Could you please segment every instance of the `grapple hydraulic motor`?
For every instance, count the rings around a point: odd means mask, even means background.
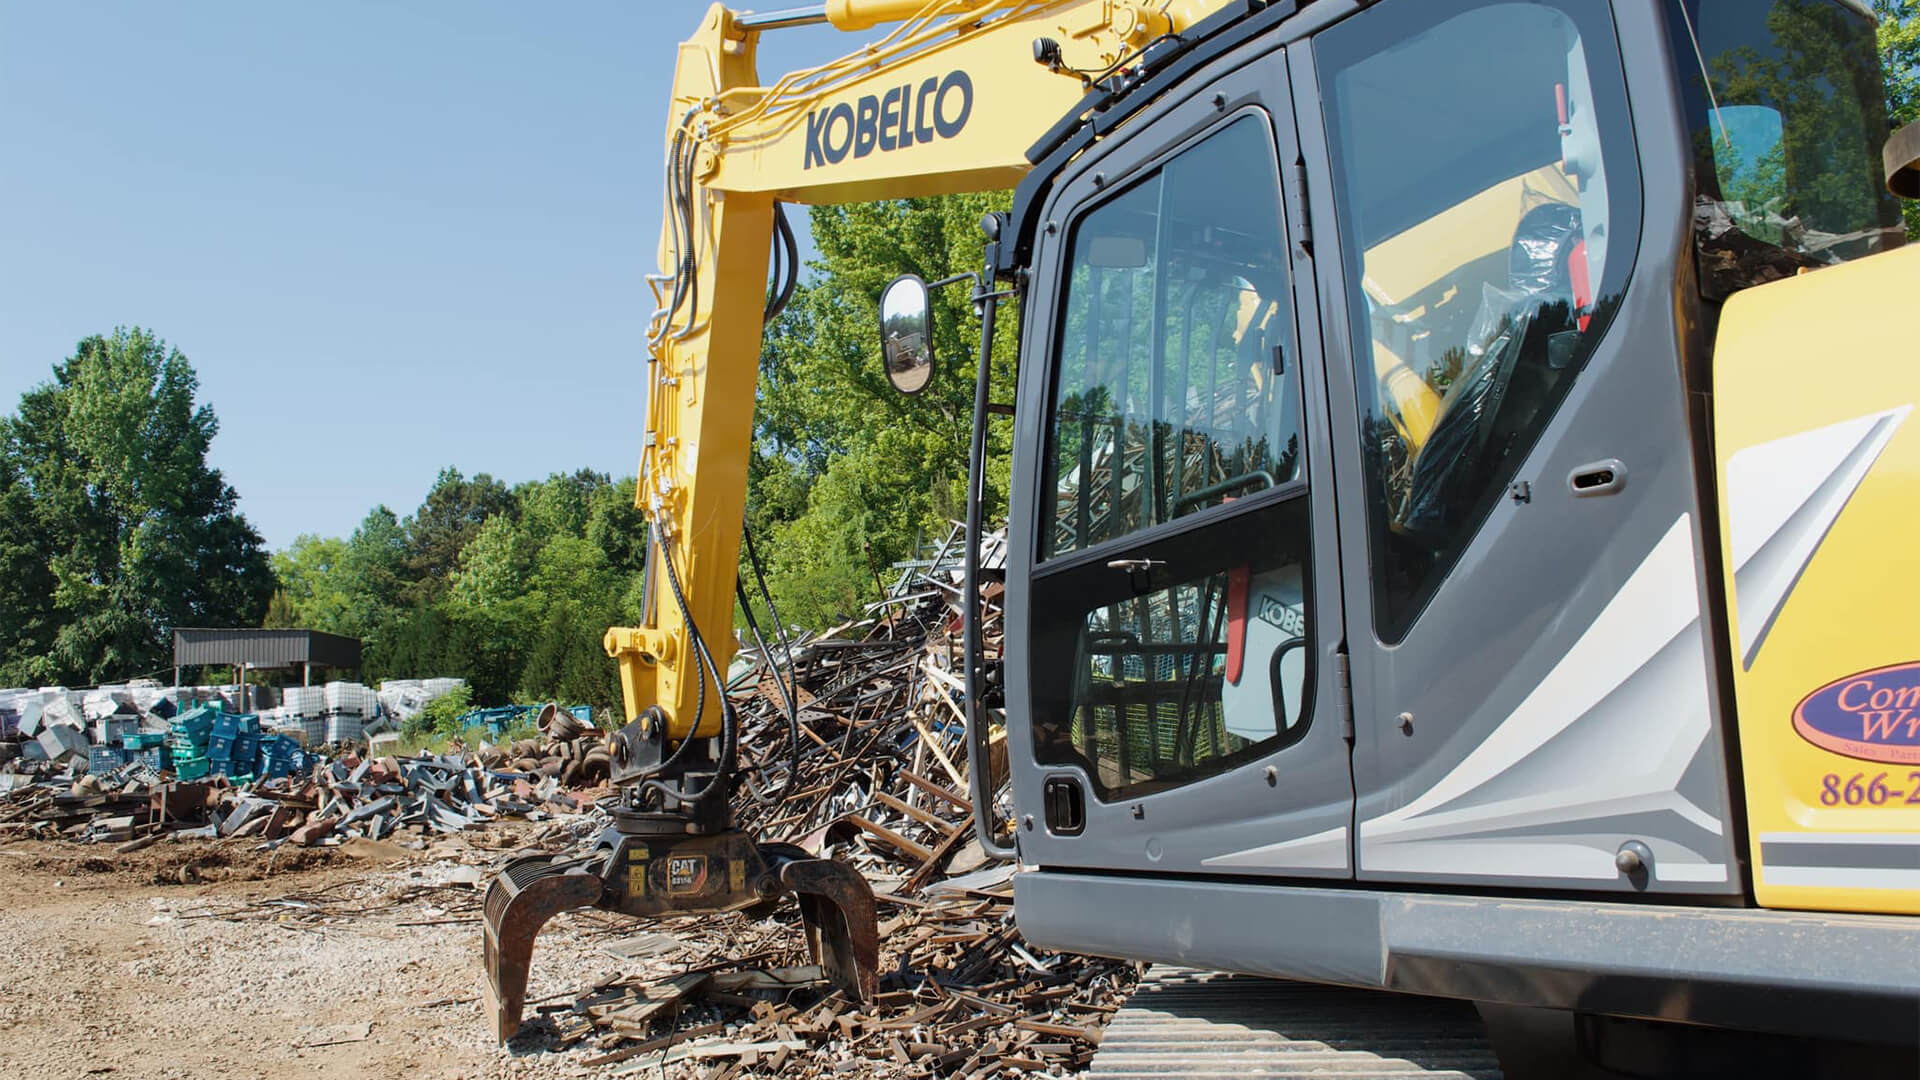
[[[562,911],[590,906],[641,917],[753,909],[770,914],[786,893],[797,897],[812,956],[836,987],[856,1000],[867,1001],[875,991],[878,955],[875,903],[870,886],[853,868],[788,844],[760,844],[734,824],[725,796],[726,768],[703,753],[683,754],[679,762],[663,752],[664,735],[656,713],[635,721],[612,736],[615,782],[623,787],[622,802],[589,854],[561,856],[533,855],[510,862],[489,886],[484,903],[484,944],[489,1000],[498,1038],[504,1042],[517,1031],[523,1009],[534,939],[544,923]]]

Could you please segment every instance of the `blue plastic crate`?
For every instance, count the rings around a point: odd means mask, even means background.
[[[161,747],[167,742],[168,734],[163,732],[136,732],[128,734],[122,744],[129,750],[143,750]]]
[[[223,713],[213,718],[210,730],[210,737],[230,740],[240,733],[240,718],[238,714],[227,714]]]
[[[171,767],[171,761],[166,749],[160,745],[147,748],[127,751],[129,761],[138,761],[157,772]]]
[[[256,760],[259,751],[260,737],[256,734],[242,733],[234,738],[230,758],[238,765],[250,766]]]
[[[96,746],[89,750],[89,772],[96,775],[106,773],[118,768],[128,762],[123,750],[114,747]]]
[[[225,767],[233,758],[234,738],[216,734],[207,739],[206,756],[216,770],[224,771]]]
[[[216,707],[202,705],[171,721],[170,732],[177,737],[196,745],[204,745],[212,733],[216,718],[221,715]]]
[[[185,760],[179,760],[174,763],[174,771],[177,778],[181,780],[194,780],[202,778],[208,775],[210,771],[208,763],[204,758]]]

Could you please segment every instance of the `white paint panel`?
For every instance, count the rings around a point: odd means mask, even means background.
[[[1920,834],[1878,833],[1791,832],[1772,832],[1758,835],[1762,844],[1806,844],[1815,845],[1852,844],[1878,846],[1903,845],[1920,845]]]
[[[1654,877],[1659,880],[1681,882],[1701,882],[1714,883],[1728,881],[1728,868],[1722,864],[1655,862]]]
[[[1742,663],[1750,668],[1773,621],[1813,554],[1913,406],[1902,406],[1749,447],[1732,454],[1727,463],[1726,501],[1730,550],[1735,568],[1735,605]]]
[[[1682,514],[1635,568],[1621,588],[1547,674],[1477,748],[1444,778],[1405,806],[1361,823],[1359,857],[1363,871],[1619,881],[1613,859],[1620,843],[1637,837],[1613,832],[1604,822],[1642,815],[1668,815],[1718,837],[1724,824],[1678,791],[1681,781],[1711,732],[1705,656],[1697,605],[1697,566],[1690,514]],[[1729,868],[1707,855],[1667,842],[1656,845],[1655,875],[1672,882],[1726,882]],[[1585,748],[1611,745],[1636,747],[1633,757],[1597,770]],[[1565,826],[1585,824],[1587,835],[1564,835]],[[1563,835],[1527,837],[1524,832],[1537,829]]]
[[[1586,714],[1642,667],[1696,619],[1695,564],[1690,514],[1682,513],[1606,607],[1541,682],[1478,748],[1430,789],[1403,807],[1360,824],[1361,863],[1370,866],[1367,850],[1372,841],[1412,827],[1416,819],[1511,768]]]
[[[1241,867],[1268,869],[1296,869],[1343,870],[1347,868],[1349,855],[1348,828],[1339,827],[1296,839],[1211,857],[1201,861],[1204,866]]]
[[[1887,890],[1920,890],[1920,869],[1812,867],[1778,866],[1769,864],[1762,867],[1762,879],[1768,885]]]
[[[1369,871],[1456,877],[1463,875],[1538,877],[1614,881],[1621,878],[1610,851],[1582,843],[1522,838],[1507,840],[1437,840],[1421,843],[1388,845],[1381,849],[1363,849],[1363,863]]]

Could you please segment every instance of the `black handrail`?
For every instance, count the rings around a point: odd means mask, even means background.
[[[1177,518],[1188,504],[1204,502],[1216,496],[1245,487],[1256,481],[1261,482],[1261,488],[1270,488],[1275,486],[1275,481],[1271,474],[1265,470],[1253,470],[1196,490],[1185,495],[1175,503],[1173,516]]]

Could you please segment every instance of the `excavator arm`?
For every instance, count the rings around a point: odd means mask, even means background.
[[[518,1028],[535,934],[559,911],[591,905],[638,916],[764,908],[788,892],[797,895],[815,957],[844,992],[863,1000],[875,991],[877,944],[872,891],[853,869],[783,844],[759,844],[734,825],[728,804],[738,734],[724,693],[752,437],[755,386],[765,317],[770,253],[781,242],[788,272],[797,270],[780,203],[840,203],[1014,187],[1029,167],[1025,151],[1097,83],[1153,44],[1226,5],[1227,0],[830,0],[819,7],[750,15],[714,5],[678,53],[665,137],[665,213],[647,344],[647,409],[635,503],[646,513],[651,539],[642,625],[608,630],[603,645],[619,665],[628,723],[608,740],[622,796],[613,821],[588,857],[518,859],[491,884],[486,901],[485,957],[497,1034],[504,1041]],[[856,31],[897,23],[887,34],[838,60],[761,84],[754,61],[761,33],[816,22]]]
[[[1186,0],[1081,0],[1049,3],[1014,0],[834,0],[816,12],[743,15],[716,4],[680,50],[664,145],[669,174],[655,288],[658,306],[649,336],[648,410],[637,497],[683,588],[692,625],[671,596],[654,587],[646,626],[609,630],[606,649],[619,661],[628,716],[660,708],[671,740],[720,735],[720,709],[701,706],[699,643],[722,671],[731,655],[731,623],[768,269],[778,201],[823,204],[1012,188],[1028,168],[1025,149],[1083,96],[1083,83],[1072,72],[1102,73],[1163,34],[1174,33],[1221,4]],[[851,31],[902,18],[892,33],[839,60],[759,85],[753,64],[761,28],[824,20]],[[1051,65],[1032,60],[1036,38],[1057,43],[1061,57]]]

